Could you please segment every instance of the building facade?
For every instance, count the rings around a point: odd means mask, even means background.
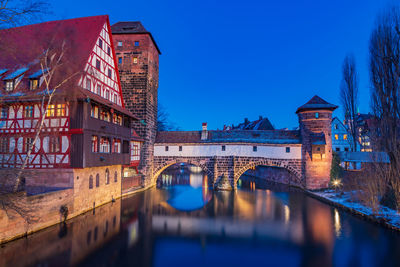
[[[138,121],[133,121],[132,127],[143,140],[141,148],[139,171],[144,175],[143,186],[151,185],[151,175],[153,171],[153,162],[154,146],[157,130],[157,121],[159,56],[161,53],[151,33],[146,30],[140,22],[119,22],[111,26],[113,36],[113,40],[116,51],[116,55],[121,82],[122,92],[127,109],[138,117]]]
[[[352,146],[352,139],[351,135],[345,125],[336,117],[335,116],[332,120],[332,148],[334,152],[353,151]],[[356,151],[360,148],[357,146],[355,150]]]

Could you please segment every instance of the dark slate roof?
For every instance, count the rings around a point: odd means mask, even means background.
[[[201,140],[201,131],[166,131],[157,133],[156,143],[255,143],[278,144],[300,144],[300,136],[299,131],[270,130],[266,131],[258,130],[259,131],[249,130],[213,131],[208,131],[208,140]]]
[[[160,55],[162,53],[161,52],[151,33],[145,29],[145,28],[141,23],[140,21],[132,21],[130,22],[118,22],[112,25],[111,28],[112,34],[148,34],[153,42]]]
[[[321,109],[334,110],[339,107],[338,106],[331,104],[327,102],[318,96],[316,95],[305,104],[301,106],[297,109],[296,113],[303,111],[310,110],[316,110]]]
[[[258,120],[252,121],[251,122],[247,121],[244,122],[239,124],[236,126],[232,126],[231,130],[274,130],[274,128],[268,118],[264,117],[265,118],[260,117]]]

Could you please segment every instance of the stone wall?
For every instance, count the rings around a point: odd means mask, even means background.
[[[133,122],[132,127],[144,141],[141,147],[141,156],[139,168],[140,172],[145,175],[144,186],[151,184],[151,175],[153,171],[153,157],[154,145],[157,129],[158,74],[158,52],[151,39],[148,34],[115,34],[113,37],[117,59],[122,57],[122,64],[118,65],[125,107],[140,120]],[[139,46],[134,45],[134,41],[139,41]],[[118,42],[122,42],[123,46],[117,46]]]

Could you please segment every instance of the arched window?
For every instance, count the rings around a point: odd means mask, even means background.
[[[89,180],[89,189],[93,189],[93,177],[94,176],[90,175]]]
[[[115,171],[114,176],[114,182],[118,182],[118,175],[117,171]]]
[[[106,184],[109,184],[110,183],[110,179],[109,175],[110,177],[109,173],[109,169],[107,168],[105,172],[105,176]]]
[[[99,174],[96,174],[96,187],[99,187],[100,185],[100,178]]]

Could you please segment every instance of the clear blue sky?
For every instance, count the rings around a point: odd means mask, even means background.
[[[139,1],[59,0],[51,1],[53,14],[49,15],[48,20],[108,14],[111,22],[140,20],[147,29],[151,31],[162,52],[160,60],[159,100],[166,108],[171,118],[182,130],[200,130],[202,122],[208,122],[210,129],[221,128],[224,124],[239,123],[246,117],[252,120],[257,119],[259,115],[267,116],[276,128],[297,127],[296,108],[317,94],[329,102],[339,104],[339,86],[341,78],[341,65],[346,53],[354,52],[360,78],[360,112],[369,112],[368,41],[377,14],[394,2],[383,0],[290,0],[274,1],[270,0],[246,1],[227,0],[221,1],[212,0],[192,1],[159,1],[151,0]],[[342,117],[342,111],[338,110],[335,115]]]

